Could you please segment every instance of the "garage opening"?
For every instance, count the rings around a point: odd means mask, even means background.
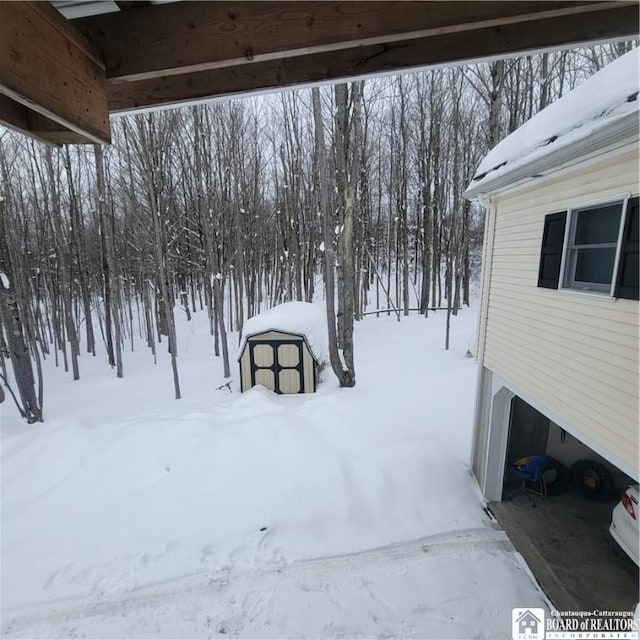
[[[576,437],[564,430],[516,395],[511,401],[509,420],[509,434],[506,448],[502,501],[490,503],[490,510],[504,529],[516,548],[524,556],[544,590],[558,610],[633,610],[640,599],[638,583],[639,577],[638,567],[613,539],[609,531],[613,512],[627,486],[637,484],[613,464]],[[518,473],[517,463],[534,456],[545,456],[546,478],[536,482],[523,479]]]

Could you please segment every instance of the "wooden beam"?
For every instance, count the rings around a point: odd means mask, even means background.
[[[532,22],[526,25],[511,24],[386,44],[367,46],[230,67],[134,82],[109,81],[109,103],[111,111],[124,111],[147,107],[154,107],[210,97],[240,95],[259,90],[281,89],[290,86],[331,81],[428,66],[456,63],[559,47],[574,46],[591,42],[637,37],[639,12],[638,4],[609,5],[609,10],[596,13],[583,13],[571,16],[549,18]]]
[[[152,5],[151,2],[147,0],[115,0],[115,3],[121,11],[128,11],[134,9],[138,9]]]
[[[30,131],[29,109],[22,104],[18,103],[4,95],[0,94],[0,123],[5,126],[21,133],[24,133],[42,142],[50,142],[44,139]]]
[[[93,142],[78,133],[70,130],[4,95],[0,93],[0,122],[5,126],[43,142],[56,145],[69,144],[82,144]]]
[[[263,2],[183,2],[152,6],[123,13],[113,13],[79,19],[73,22],[103,53],[108,79],[125,81],[141,80],[259,62],[352,48],[417,40],[427,37],[519,23],[526,29],[528,23],[544,18],[563,17],[610,10],[613,3],[609,1],[577,0],[531,0],[477,2],[454,0],[408,2],[357,1],[341,2],[316,1]]]
[[[15,120],[7,125],[16,127],[15,118],[29,126],[23,130],[33,136],[37,128],[43,139],[58,143],[70,132],[77,134],[81,140],[101,143],[110,141],[110,130],[105,73],[99,59],[85,39],[50,4],[43,2],[0,2],[0,94],[29,109],[21,115],[16,108],[9,108],[5,99],[3,112]],[[45,117],[39,119],[35,114]]]

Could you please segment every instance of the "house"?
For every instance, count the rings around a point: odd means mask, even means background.
[[[525,610],[516,620],[518,627],[518,633],[527,636],[536,636],[538,632],[538,626],[542,621],[529,610]]]
[[[618,59],[535,116],[496,146],[483,160],[465,194],[469,198],[480,198],[487,211],[476,353],[479,365],[471,468],[488,500],[501,501],[506,465],[521,456],[547,453],[569,465],[574,460],[588,457],[604,461],[622,475],[638,480],[639,443],[638,304],[639,58],[637,48]]]
[[[292,393],[310,393],[316,391],[320,372],[328,360],[328,344],[326,314],[322,306],[304,302],[288,302],[272,308],[247,320],[244,324],[238,359],[240,368],[241,390],[245,391],[258,384],[279,394]]]

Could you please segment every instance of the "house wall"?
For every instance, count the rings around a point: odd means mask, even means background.
[[[245,391],[251,388],[251,373],[249,349],[249,342],[292,340],[300,341],[301,337],[299,335],[276,331],[269,331],[250,337],[244,348],[239,362],[241,378],[241,390]],[[314,378],[316,363],[304,339],[302,343],[303,385],[304,393],[311,393],[315,391],[314,384]],[[292,371],[280,371],[280,389],[286,393],[298,393],[298,375]],[[294,352],[290,345],[279,345],[278,350],[278,360],[281,365],[292,366],[297,363],[297,348]],[[257,374],[256,382],[272,390],[276,390],[272,375],[265,371],[259,372]]]
[[[614,158],[610,157],[556,177],[541,179],[513,193],[492,198],[495,214],[484,348],[480,364],[523,392],[551,414],[559,417],[564,427],[600,444],[600,449],[610,453],[638,476],[638,318],[639,306],[637,301],[609,298],[537,287],[540,253],[545,215],[582,204],[592,203],[627,194],[638,195],[638,151],[633,149]]]
[[[476,383],[476,403],[474,421],[474,429],[470,460],[470,470],[477,480],[481,488],[485,488],[486,476],[487,450],[491,412],[492,390],[491,372],[479,365]]]

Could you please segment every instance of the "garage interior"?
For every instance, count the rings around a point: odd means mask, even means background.
[[[612,511],[624,490],[635,481],[517,396],[512,399],[502,502],[489,503],[489,510],[506,532],[515,547],[524,557],[543,590],[557,610],[634,610],[639,598],[639,568],[617,545],[609,533]],[[511,464],[521,457],[546,454],[557,460],[569,471],[578,460],[588,460],[598,463],[606,470],[607,478],[600,491],[589,494],[575,480],[571,484],[571,473],[557,473],[558,481],[562,485],[545,497],[520,492],[521,480],[512,471]]]

